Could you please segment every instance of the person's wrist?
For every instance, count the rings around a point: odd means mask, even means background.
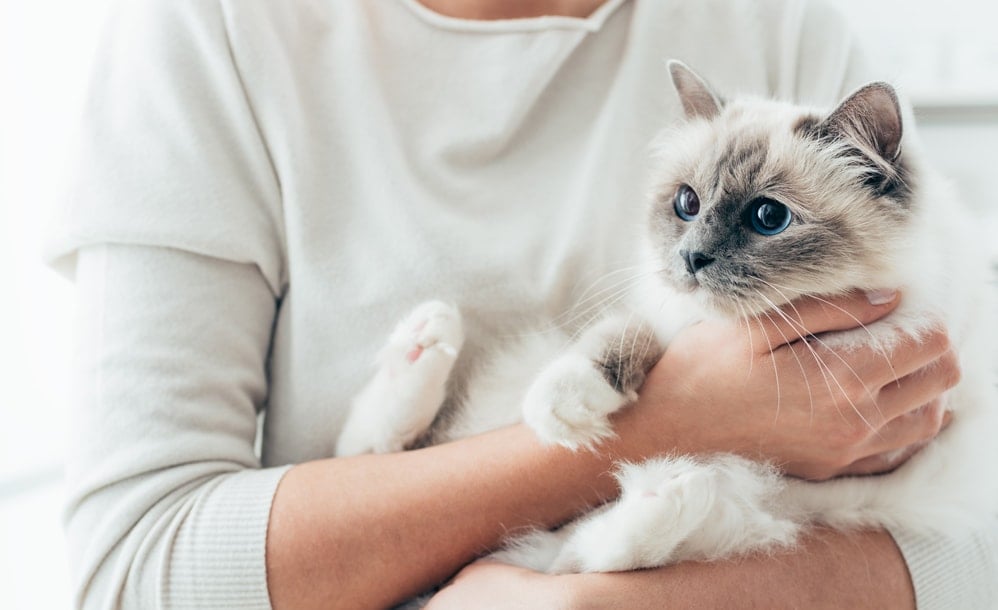
[[[662,381],[659,377],[654,388],[646,386],[639,393],[638,400],[615,415],[612,422],[616,437],[607,443],[607,452],[617,461],[638,462],[664,455],[682,454],[687,455],[702,455],[736,450],[734,439],[726,444],[716,439],[712,442],[704,437],[702,428],[686,430],[681,421],[683,417],[676,417],[680,411],[691,407],[671,394],[666,395],[661,389]],[[715,424],[712,433],[716,437],[719,429]]]
[[[553,576],[551,586],[555,592],[553,597],[558,602],[556,607],[568,610],[603,610],[613,607],[620,607],[613,604],[608,604],[607,592],[605,587],[600,584],[606,580],[595,578],[590,574],[583,573]]]

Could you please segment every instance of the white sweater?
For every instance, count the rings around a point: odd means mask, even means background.
[[[636,208],[642,204],[647,142],[679,110],[667,81],[666,58],[682,58],[725,92],[758,92],[827,105],[867,78],[840,20],[823,5],[791,0],[609,0],[590,17],[477,22],[441,17],[411,0],[272,1],[268,0],[146,0],[117,6],[98,57],[67,211],[50,250],[53,263],[76,276],[80,299],[80,388],[69,468],[71,487],[67,526],[80,607],[269,607],[263,558],[270,501],[287,464],[331,456],[349,399],[365,381],[373,355],[397,318],[418,301],[438,297],[458,303],[468,318],[468,358],[525,317],[563,311],[587,284],[625,259]],[[981,608],[998,606],[998,533],[983,533],[974,540],[920,540],[894,532],[910,564],[921,608]]]

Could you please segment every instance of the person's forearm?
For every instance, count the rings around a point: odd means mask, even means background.
[[[610,459],[587,452],[574,453],[559,447],[543,448],[525,426],[514,426],[462,441],[403,453],[322,460],[295,466],[285,476],[275,494],[268,533],[267,548],[268,584],[274,609],[385,607],[418,593],[443,580],[479,554],[495,547],[504,535],[526,526],[552,526],[568,519],[577,512],[616,493]]]
[[[633,610],[671,608],[728,608],[773,610],[803,608],[813,610],[850,608],[854,609],[907,610],[915,608],[913,588],[902,556],[890,535],[882,531],[842,533],[830,530],[816,530],[802,540],[794,550],[709,563],[689,562],[663,568],[625,573],[571,575],[574,599],[592,610],[623,607]]]

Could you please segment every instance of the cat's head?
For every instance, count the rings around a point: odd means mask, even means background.
[[[896,263],[897,246],[904,239],[914,199],[911,170],[901,152],[902,116],[894,89],[885,83],[874,83],[857,90],[832,111],[820,112],[778,101],[759,99],[721,100],[700,77],[679,62],[670,62],[670,71],[686,117],[682,124],[664,134],[657,151],[650,235],[659,275],[671,286],[691,293],[711,310],[728,315],[744,315],[770,309],[804,294],[834,294],[854,288],[873,287]]]

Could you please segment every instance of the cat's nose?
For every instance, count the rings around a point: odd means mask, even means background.
[[[695,275],[697,271],[715,261],[715,259],[701,252],[692,252],[685,250],[681,250],[679,253],[684,260],[687,270],[691,275]]]

